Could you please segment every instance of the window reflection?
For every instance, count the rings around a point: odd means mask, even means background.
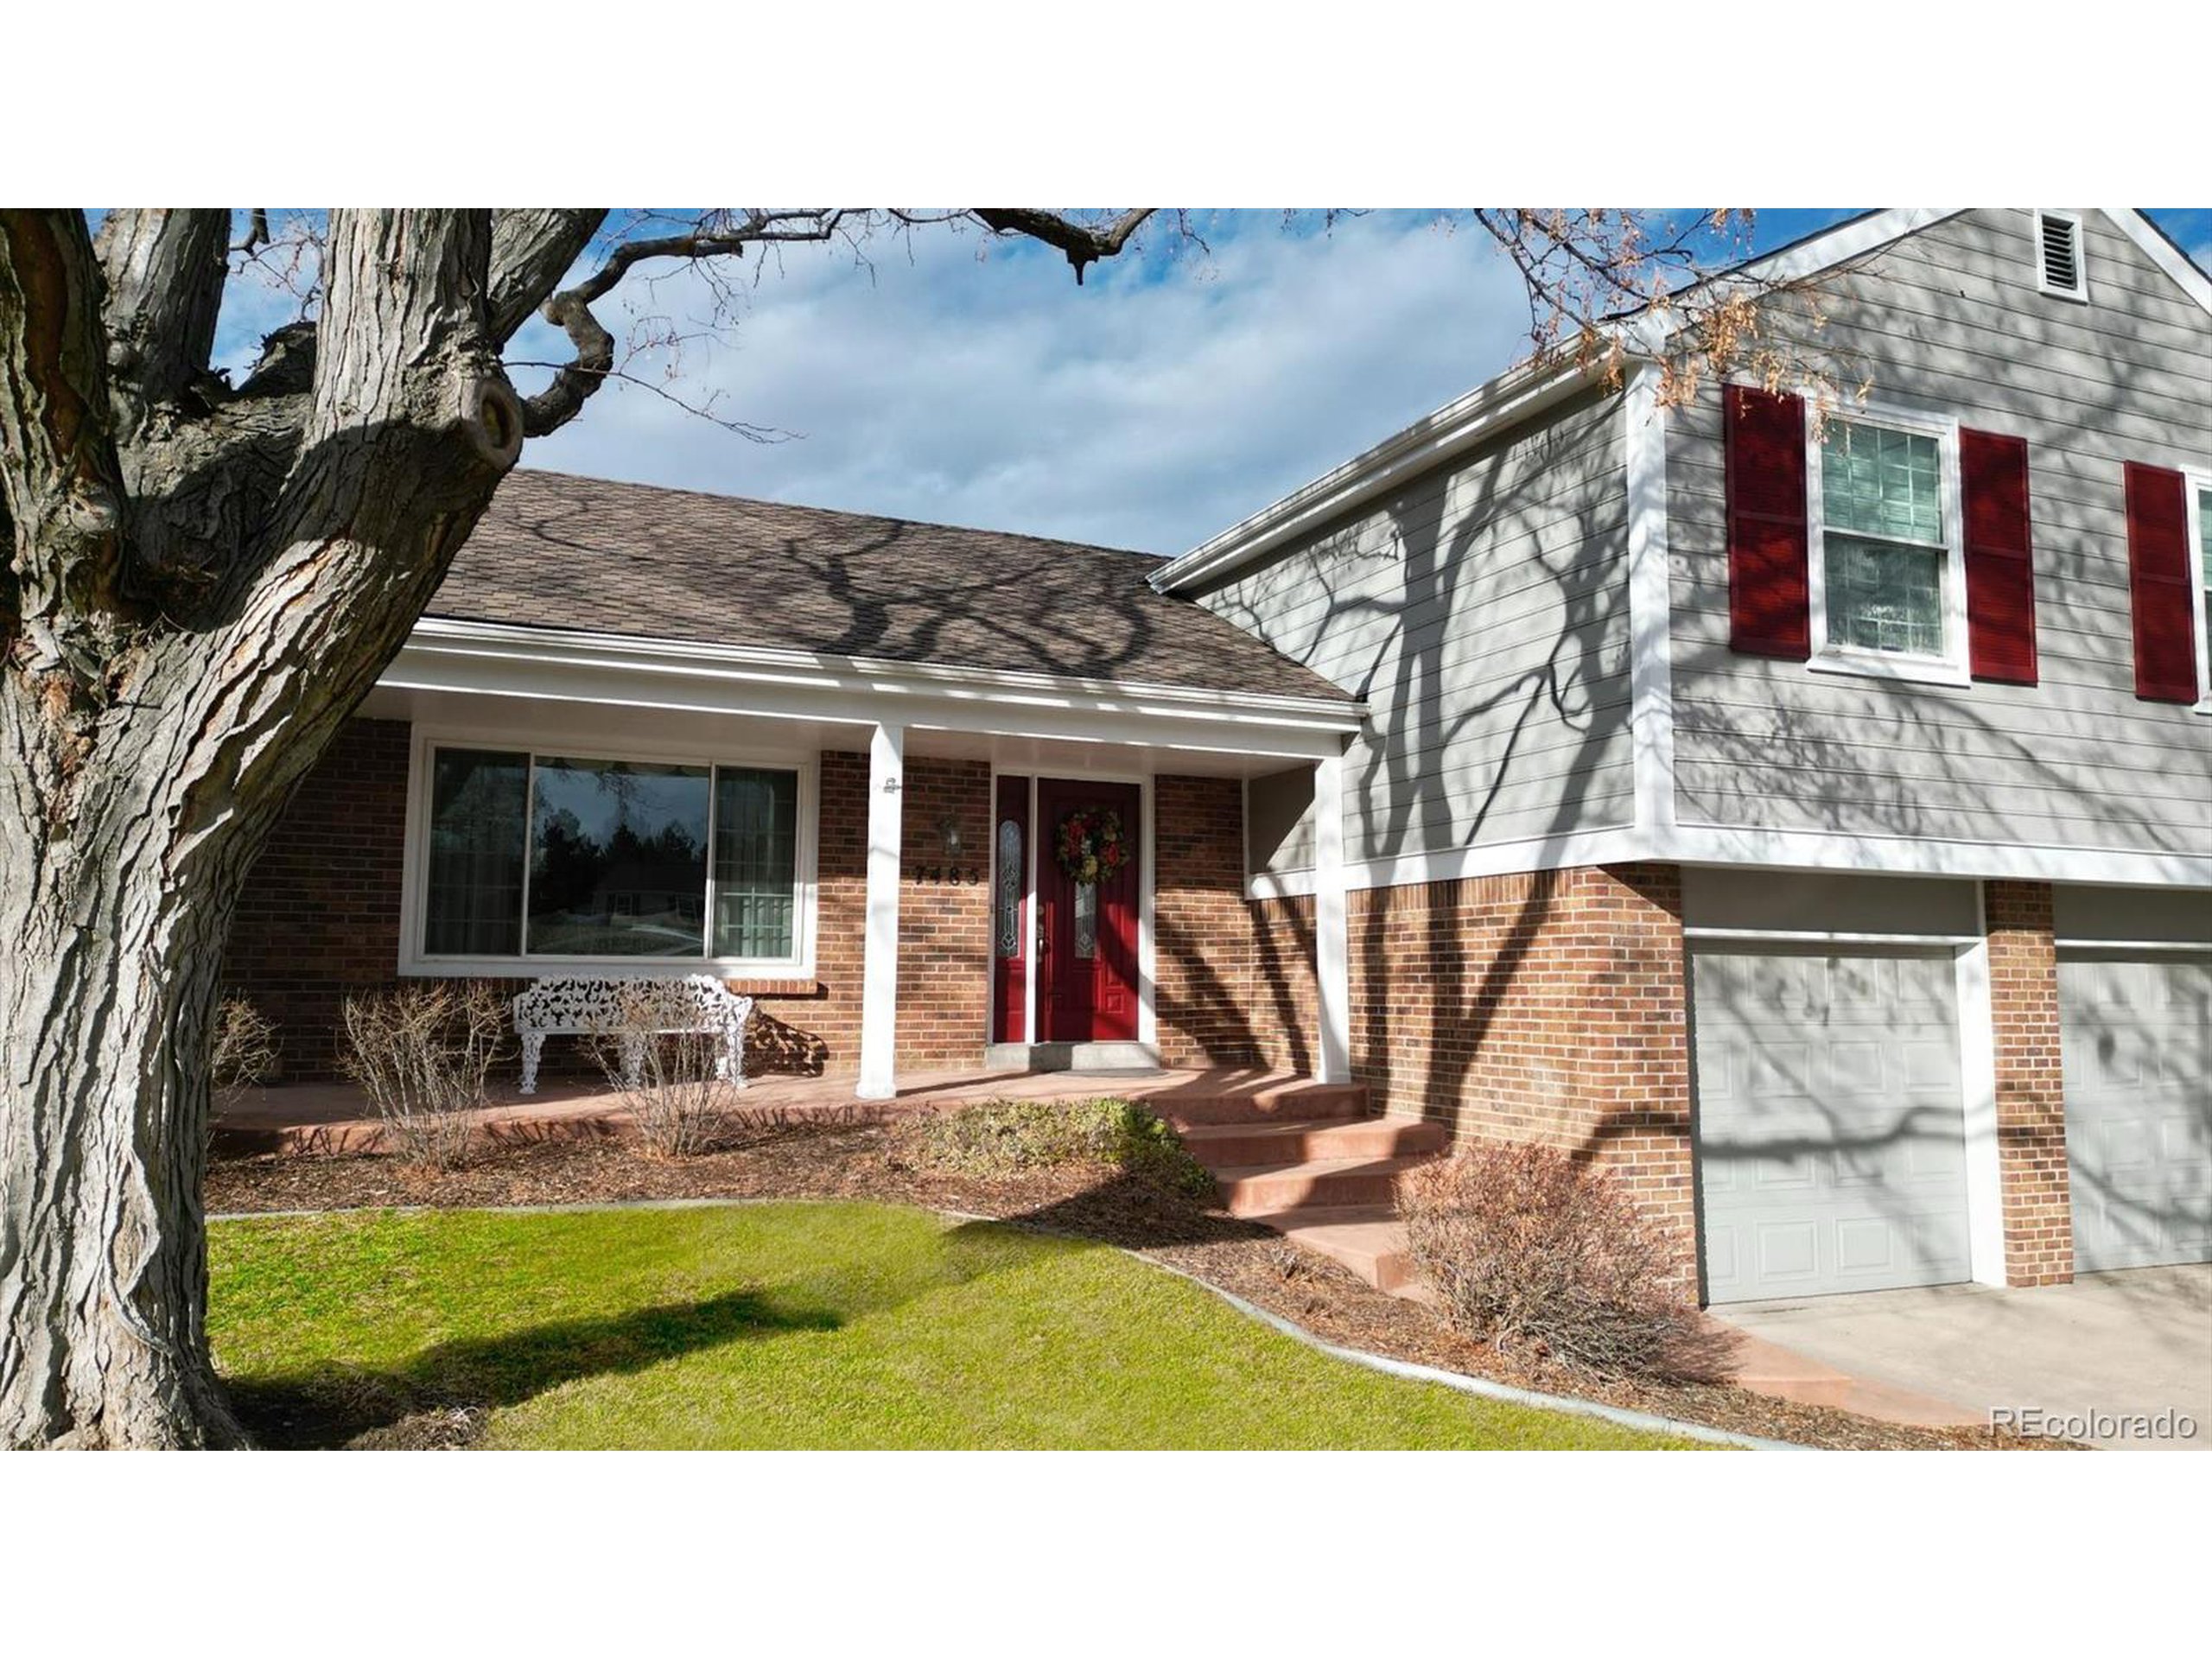
[[[531,814],[530,911],[526,948],[531,954],[696,957],[703,954],[704,899],[709,798],[708,768],[545,757],[536,765]]]

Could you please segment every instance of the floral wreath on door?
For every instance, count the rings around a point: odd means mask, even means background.
[[[1055,834],[1055,855],[1062,873],[1078,885],[1090,886],[1114,878],[1128,864],[1129,848],[1120,815],[1110,809],[1087,808],[1070,812],[1060,820]]]

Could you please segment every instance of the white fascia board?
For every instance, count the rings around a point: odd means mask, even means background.
[[[1479,876],[1636,861],[1650,856],[1651,836],[1635,827],[1619,827],[1484,844],[1443,851],[1344,862],[1342,880],[1347,891],[1422,885]],[[1262,874],[1247,877],[1246,897],[1255,899],[1309,896],[1316,892],[1316,873],[1309,868]]]
[[[519,652],[534,660],[709,672],[833,688],[915,691],[932,695],[1003,697],[1013,702],[1039,693],[1072,704],[1089,698],[1119,708],[1135,699],[1147,703],[1185,702],[1207,708],[1279,714],[1322,720],[1347,733],[1361,728],[1367,712],[1365,702],[1350,698],[1303,697],[931,664],[486,622],[424,616],[410,635],[410,649],[485,647],[501,656]]]
[[[1981,880],[2005,879],[2159,888],[2212,888],[2212,857],[1897,837],[1866,837],[1816,832],[1781,832],[1698,826],[1641,825],[1610,828],[1345,863],[1344,885],[1349,890],[1417,885],[1478,876],[1635,861]],[[1255,899],[1312,895],[1315,889],[1313,871],[1303,869],[1249,875],[1245,895]]]
[[[1963,208],[1900,208],[1881,210],[1856,218],[1718,276],[1714,281],[1768,285],[1802,280],[1872,253],[1906,236],[1969,210]]]
[[[2202,308],[2212,314],[2212,279],[2136,209],[2098,209],[2113,225],[2136,243],[2155,264]]]
[[[426,618],[378,683],[387,689],[511,696],[868,725],[889,719],[914,727],[1024,737],[1058,738],[1302,758],[1332,753],[1364,722],[1364,704],[1064,678],[592,635]]]
[[[1864,836],[1827,832],[1768,830],[1681,824],[1654,836],[1649,858],[1680,863],[1993,880],[2015,880],[2151,887],[2212,887],[2212,856],[1913,837]]]
[[[1550,359],[1520,366],[1494,378],[1151,573],[1147,579],[1160,592],[1171,594],[1236,569],[1459,454],[1503,434],[1605,378],[1603,364],[1560,364]]]
[[[1808,280],[1834,268],[1864,257],[1906,236],[1969,210],[1962,208],[1892,208],[1869,213],[1700,282],[1672,297],[1678,302],[1700,291],[1725,295],[1734,288],[1755,291]],[[1675,330],[1669,310],[1654,304],[1623,321],[1622,326],[1635,352],[1649,356],[1662,355]]]

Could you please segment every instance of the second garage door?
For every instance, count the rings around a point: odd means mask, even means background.
[[[2177,954],[2133,957],[2107,953],[2061,961],[2059,971],[2067,1132],[2076,1269],[2084,1272],[2212,1260],[2212,957]]]
[[[1699,1183],[1707,1300],[1714,1303],[1961,1281],[1970,1274],[1956,982],[1948,950],[1847,954],[1706,947],[1693,957]]]

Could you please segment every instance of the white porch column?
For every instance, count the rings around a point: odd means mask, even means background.
[[[1343,757],[1340,753],[1316,762],[1314,783],[1314,837],[1315,962],[1317,977],[1320,1083],[1351,1083],[1348,931],[1344,852]]]
[[[896,1093],[895,1071],[901,822],[903,798],[903,727],[879,724],[872,735],[870,750],[866,914],[858,1097],[887,1100]]]

